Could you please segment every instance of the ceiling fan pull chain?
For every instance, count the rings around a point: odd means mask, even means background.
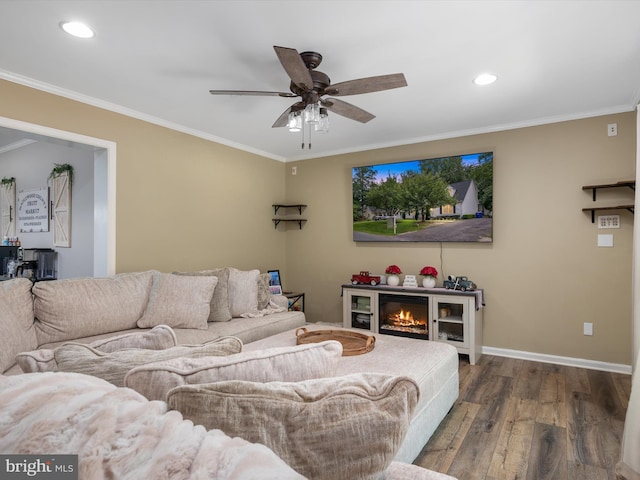
[[[302,138],[301,149],[304,149],[304,125],[304,121],[301,130],[302,134],[301,132]]]
[[[309,139],[308,148],[310,151],[311,147],[311,140],[313,124],[309,124]]]

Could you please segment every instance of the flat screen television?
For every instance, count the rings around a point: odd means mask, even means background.
[[[493,239],[493,152],[482,152],[455,156],[354,167],[352,171],[353,215],[353,240],[357,242],[472,242],[491,243]]]

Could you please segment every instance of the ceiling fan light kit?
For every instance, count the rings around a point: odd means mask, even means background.
[[[363,94],[408,86],[406,80],[402,73],[362,78],[331,85],[328,75],[314,69],[322,62],[322,54],[308,51],[300,53],[291,48],[273,46],[279,60],[290,79],[290,92],[245,91],[231,90],[210,90],[211,95],[254,95],[290,97],[301,97],[300,101],[296,102],[284,111],[273,124],[271,128],[286,127],[292,132],[303,132],[302,148],[304,148],[304,126],[308,126],[310,139],[312,130],[318,133],[327,133],[329,129],[329,120],[328,111],[365,124],[374,118],[374,115],[351,104],[335,98],[322,98],[326,95],[341,96]],[[308,148],[312,148],[309,140]]]

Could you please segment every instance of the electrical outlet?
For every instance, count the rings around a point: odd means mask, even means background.
[[[617,136],[617,123],[611,123],[613,124],[608,124],[608,136]]]
[[[584,323],[583,329],[584,335],[588,336],[592,336],[593,334],[593,324],[591,323]]]
[[[620,215],[604,215],[602,216],[598,216],[598,229],[620,229]]]

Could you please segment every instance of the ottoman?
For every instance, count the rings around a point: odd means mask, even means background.
[[[376,336],[375,348],[370,352],[360,355],[341,357],[338,366],[337,376],[355,373],[379,373],[408,376],[416,381],[420,389],[420,398],[404,441],[397,453],[395,460],[401,462],[412,463],[451,408],[458,397],[459,390],[458,375],[458,353],[455,347],[445,343],[380,334]],[[244,345],[243,351],[253,351],[266,348],[296,345],[296,328],[288,331]],[[337,326],[316,325],[310,324],[305,326],[309,332],[320,330],[350,330]],[[368,333],[358,329],[359,333]]]

